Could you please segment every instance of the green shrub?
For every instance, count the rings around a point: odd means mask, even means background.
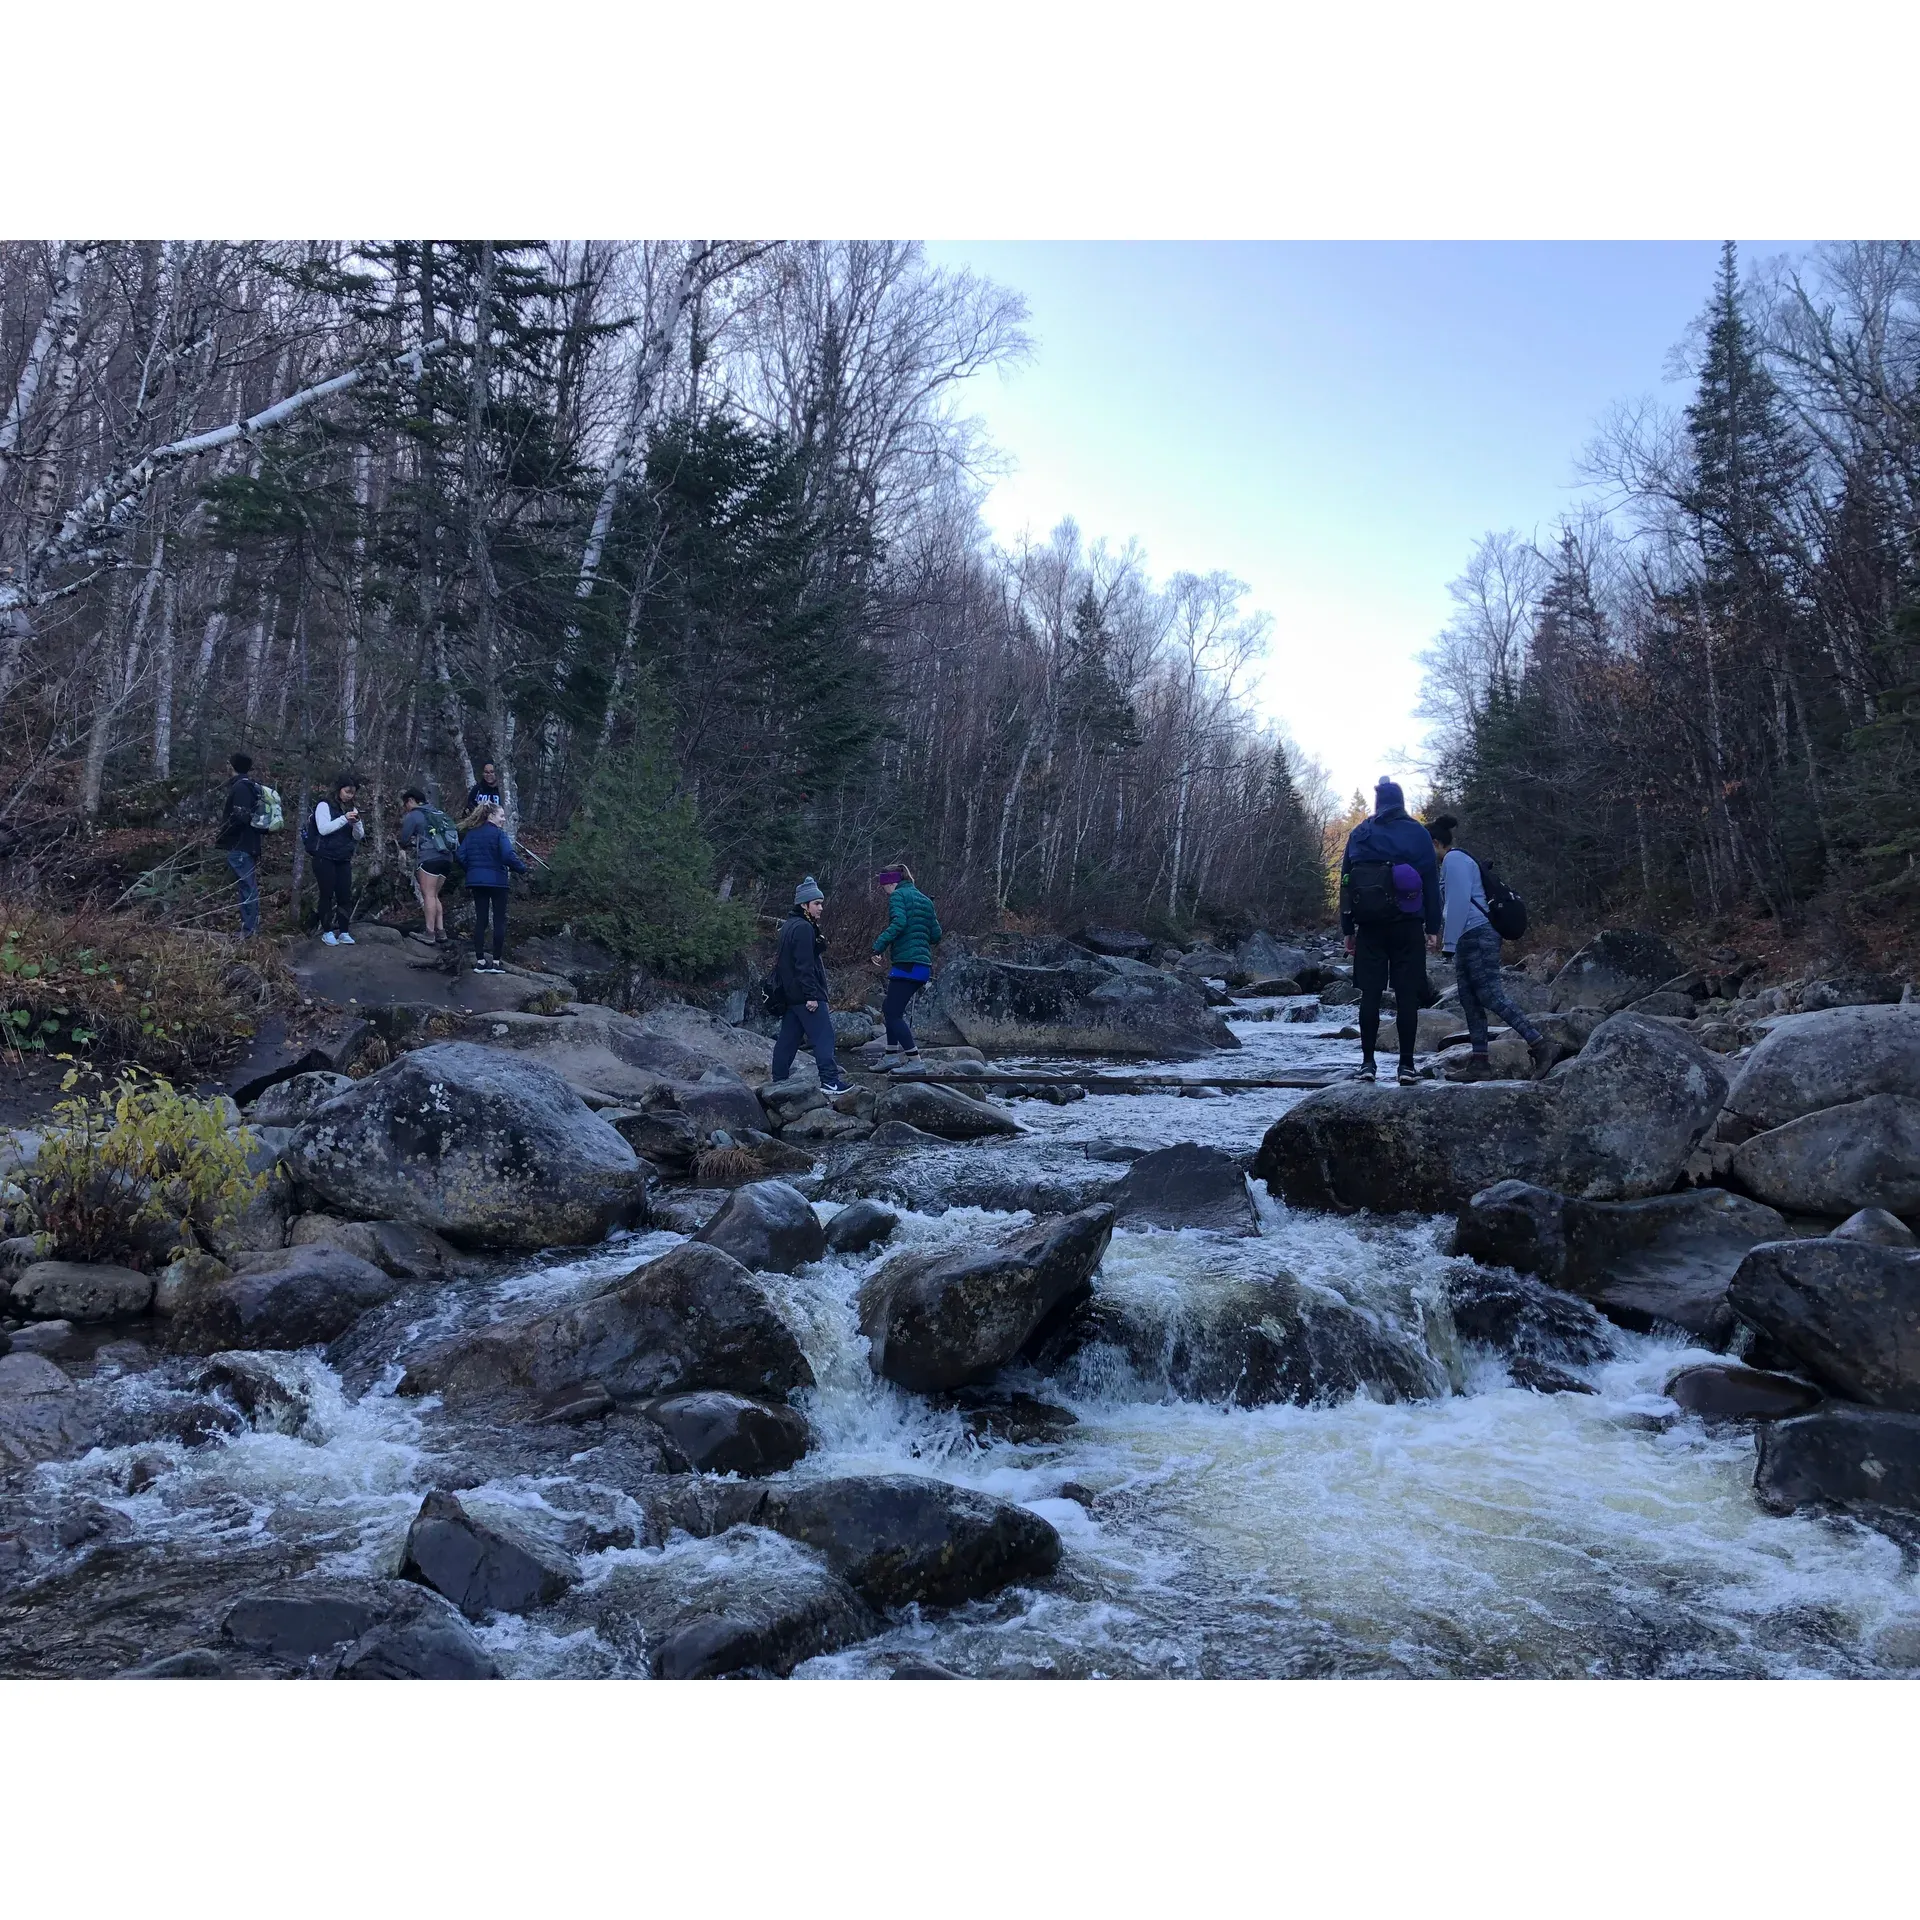
[[[266,1184],[247,1165],[252,1135],[228,1131],[222,1107],[184,1095],[159,1077],[130,1068],[110,1089],[97,1082],[93,1092],[74,1092],[82,1075],[69,1071],[62,1085],[70,1097],[57,1104],[35,1159],[17,1176],[34,1229],[48,1234],[59,1257],[80,1261],[107,1261],[148,1270],[177,1248],[196,1245],[196,1227],[215,1230],[239,1216]]]
[[[743,904],[718,900],[712,882],[712,855],[690,798],[678,791],[668,759],[644,733],[630,745],[605,755],[551,861],[551,889],[573,926],[623,956],[674,973],[701,973],[726,961],[750,939],[755,921]]]

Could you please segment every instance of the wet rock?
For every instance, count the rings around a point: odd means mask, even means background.
[[[1087,1285],[1110,1241],[1115,1217],[1111,1206],[1096,1206],[1059,1219],[1042,1221],[995,1244],[949,1253],[905,1253],[887,1262],[863,1285],[858,1296],[861,1332],[869,1338],[873,1371],[914,1391],[933,1391],[978,1382],[1015,1357],[1053,1311]]]
[[[865,1252],[889,1239],[898,1228],[900,1216],[891,1209],[871,1199],[860,1199],[840,1209],[825,1228],[828,1248],[834,1253],[845,1256]]]
[[[71,1321],[55,1319],[37,1322],[18,1328],[9,1338],[9,1350],[20,1353],[33,1353],[52,1358],[76,1349],[82,1344]]]
[[[603,1419],[614,1412],[617,1404],[603,1384],[595,1379],[561,1388],[544,1399],[532,1425],[579,1425],[591,1420]]]
[[[1912,1248],[1920,1245],[1920,1239],[1900,1220],[1882,1208],[1868,1207],[1856,1212],[1835,1229],[1831,1237],[1836,1239],[1855,1240],[1881,1245]]]
[[[1130,1164],[1146,1156],[1151,1150],[1145,1147],[1095,1137],[1083,1143],[1083,1153],[1088,1160],[1116,1164]]]
[[[752,1087],[729,1067],[709,1068],[696,1083],[675,1083],[671,1089],[678,1109],[687,1115],[696,1133],[703,1136],[719,1129],[734,1132],[765,1129],[768,1116]]]
[[[1635,1198],[1671,1190],[1719,1111],[1727,1081],[1719,1061],[1676,1032],[1627,1013],[1606,1020],[1579,1055],[1543,1082],[1421,1083],[1413,1088],[1347,1082],[1314,1092],[1269,1127],[1253,1168],[1288,1204],[1343,1210],[1455,1212],[1475,1193],[1508,1178],[1599,1201]]]
[[[1786,1210],[1834,1216],[1870,1207],[1902,1214],[1920,1214],[1920,1097],[1879,1094],[1809,1113],[1753,1137],[1734,1149],[1732,1175],[1750,1193]]]
[[[360,1315],[391,1298],[402,1284],[377,1266],[335,1246],[303,1246],[240,1256],[225,1278],[187,1281],[176,1293],[167,1327],[168,1344],[176,1351],[208,1354],[225,1349],[286,1349],[325,1344],[346,1331]]]
[[[1300,947],[1287,945],[1263,932],[1255,932],[1239,943],[1234,952],[1235,974],[1230,979],[1261,981],[1291,980],[1296,982],[1312,965],[1308,955]]]
[[[620,1108],[602,1110],[600,1117],[614,1128],[642,1158],[664,1167],[685,1167],[700,1148],[701,1135],[693,1120],[683,1112],[665,1107],[642,1111]]]
[[[156,1280],[152,1305],[153,1313],[163,1318],[172,1317],[182,1296],[192,1289],[228,1279],[233,1269],[213,1255],[200,1252],[189,1252],[178,1255],[162,1269]]]
[[[915,1003],[914,1024],[924,1042],[957,1038],[988,1053],[1030,1052],[1152,1057],[1197,1058],[1240,1043],[1209,1005],[1199,981],[1170,975],[1134,959],[1096,956],[1061,942],[1051,944],[1045,964],[1021,964],[972,953],[951,960]]]
[[[29,1352],[12,1352],[0,1357],[0,1469],[18,1469],[43,1461],[78,1457],[98,1442],[99,1426],[83,1403],[67,1373],[42,1355]]]
[[[809,1149],[792,1145],[767,1133],[747,1131],[736,1140],[736,1149],[751,1158],[758,1170],[755,1176],[810,1176],[815,1163],[814,1153]]]
[[[787,1080],[767,1083],[760,1091],[761,1102],[771,1123],[782,1129],[807,1113],[828,1109],[831,1103],[828,1095],[814,1082]]]
[[[148,1311],[155,1287],[152,1277],[120,1266],[49,1260],[28,1265],[9,1291],[14,1312],[31,1319],[92,1323],[135,1317]]]
[[[1590,1366],[1613,1356],[1615,1340],[1606,1320],[1590,1303],[1548,1286],[1532,1276],[1456,1264],[1447,1277],[1448,1304],[1458,1338],[1491,1348],[1511,1361],[1521,1359],[1556,1368]]]
[[[1688,1366],[1677,1371],[1666,1380],[1663,1392],[1685,1410],[1713,1421],[1763,1421],[1797,1417],[1820,1405],[1825,1398],[1817,1388],[1790,1376],[1729,1363]]]
[[[441,1393],[453,1405],[514,1398],[537,1404],[568,1387],[595,1380],[621,1402],[710,1389],[775,1399],[814,1380],[808,1361],[762,1282],[720,1248],[694,1240],[639,1268],[604,1293],[530,1321],[493,1326],[454,1339],[414,1359],[398,1386],[401,1394]]]
[[[399,1221],[344,1221],[325,1214],[306,1214],[293,1219],[288,1232],[288,1246],[337,1246],[400,1280],[435,1280],[459,1276],[468,1270],[468,1262],[448,1242],[430,1230]]]
[[[310,1581],[243,1596],[228,1609],[221,1622],[221,1636],[232,1644],[279,1661],[306,1662],[344,1647],[396,1613],[394,1601],[383,1589],[347,1583]]]
[[[346,1074],[323,1071],[307,1071],[271,1085],[254,1100],[248,1118],[256,1126],[298,1127],[332,1099],[352,1089],[356,1083]]]
[[[1571,1373],[1546,1361],[1522,1354],[1510,1357],[1507,1362],[1508,1375],[1516,1387],[1532,1392],[1544,1394],[1568,1393],[1592,1395],[1597,1391],[1593,1386]]]
[[[1759,1453],[1754,1482],[1756,1497],[1770,1511],[1786,1514],[1813,1503],[1860,1509],[1920,1512],[1920,1418],[1905,1414],[1831,1404],[1800,1418],[1768,1422],[1759,1428]]]
[[[829,1107],[808,1111],[787,1124],[783,1134],[784,1139],[813,1147],[829,1142],[864,1138],[872,1131],[871,1123],[854,1115],[842,1114]]]
[[[723,1251],[752,1271],[794,1273],[802,1266],[825,1256],[827,1238],[809,1202],[796,1189],[782,1181],[760,1181],[734,1190],[715,1216],[697,1231],[696,1241]]]
[[[1550,983],[1552,1009],[1591,1008],[1611,1014],[1656,991],[1683,971],[1677,954],[1663,938],[1646,932],[1611,930],[1598,935],[1571,958]]]
[[[196,1391],[216,1393],[231,1401],[252,1429],[298,1436],[312,1410],[312,1387],[298,1368],[276,1354],[247,1352],[216,1353],[194,1379]]]
[[[570,1558],[522,1529],[475,1518],[453,1493],[433,1492],[426,1497],[408,1533],[400,1574],[440,1593],[473,1620],[498,1612],[523,1613],[557,1598],[579,1579],[578,1570]]]
[[[909,1654],[897,1661],[890,1675],[892,1680],[956,1680],[966,1677],[957,1672],[925,1657]]]
[[[449,1609],[376,1626],[350,1647],[339,1663],[336,1678],[351,1680],[461,1680],[500,1678],[499,1670],[456,1612]]]
[[[945,1086],[897,1081],[886,1088],[875,1103],[876,1124],[903,1123],[946,1140],[968,1140],[992,1135],[1013,1136],[1024,1131],[1019,1123],[1001,1109]]]
[[[1087,928],[1078,935],[1078,943],[1097,955],[1144,960],[1152,943],[1146,934],[1131,930]]]
[[[923,1130],[903,1121],[892,1120],[879,1123],[870,1137],[870,1144],[876,1148],[898,1149],[915,1147],[942,1146],[950,1144],[940,1136]]]
[[[1459,1254],[1537,1276],[1552,1286],[1590,1299],[1620,1325],[1643,1332],[1659,1321],[1679,1327],[1708,1345],[1724,1350],[1735,1330],[1726,1288],[1750,1248],[1783,1235],[1787,1224],[1774,1209],[1714,1188],[1624,1202],[1574,1200],[1518,1181],[1506,1181],[1475,1195],[1456,1221],[1454,1249]]]
[[[830,1568],[873,1606],[887,1608],[909,1605],[955,1606],[1015,1583],[1046,1579],[1062,1557],[1059,1536],[1048,1522],[1020,1507],[940,1481],[909,1475],[851,1477],[818,1482],[785,1492],[776,1503],[770,1522],[785,1536],[822,1552]]]
[[[1842,1007],[1778,1019],[1745,1062],[1728,1094],[1728,1109],[1759,1129],[1777,1128],[1808,1114],[1883,1094],[1920,1100],[1920,1005]]]
[[[1128,1227],[1193,1228],[1243,1237],[1256,1232],[1256,1221],[1242,1160],[1220,1148],[1183,1143],[1136,1157],[1112,1194],[1119,1224]]]
[[[935,1397],[935,1405],[960,1412],[969,1433],[978,1441],[1001,1440],[1015,1445],[1058,1444],[1079,1421],[1071,1411],[1026,1393],[989,1387],[974,1387]]]
[[[660,1427],[675,1450],[695,1472],[757,1477],[784,1471],[807,1452],[811,1437],[805,1417],[789,1406],[768,1405],[733,1393],[709,1391],[660,1398],[646,1403],[641,1410]]]
[[[534,1061],[466,1043],[437,1043],[404,1056],[339,1097],[295,1134],[285,1156],[298,1180],[342,1213],[365,1219],[407,1221],[469,1246],[529,1249],[599,1241],[613,1228],[645,1218],[646,1175],[634,1150],[551,1069]]]
[[[719,1188],[692,1188],[688,1189],[661,1189],[652,1198],[650,1204],[652,1223],[657,1227],[690,1236],[695,1234],[718,1214],[728,1199],[731,1190]]]
[[[193,1647],[163,1656],[123,1671],[119,1677],[129,1679],[217,1679],[227,1677],[227,1665],[215,1650],[203,1647]]]
[[[1920,1413],[1920,1250],[1827,1238],[1762,1244],[1746,1255],[1728,1291],[1733,1312],[1838,1397],[1906,1413]]]

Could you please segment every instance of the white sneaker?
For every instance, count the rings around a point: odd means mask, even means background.
[[[322,932],[321,939],[322,943],[329,946],[338,945],[338,938],[332,930]]]
[[[337,935],[336,944],[345,945],[357,944],[351,934],[343,931]]]

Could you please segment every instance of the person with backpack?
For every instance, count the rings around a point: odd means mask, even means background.
[[[505,827],[505,812],[500,806],[487,807],[484,819],[461,839],[457,854],[474,902],[474,936],[475,972],[504,972],[503,960],[510,879],[513,873],[524,875],[530,870],[515,850]],[[492,960],[484,956],[489,920],[492,924]]]
[[[1440,869],[1444,911],[1443,950],[1454,959],[1461,1011],[1469,1030],[1470,1058],[1449,1077],[1468,1082],[1494,1078],[1489,1051],[1489,1014],[1495,1015],[1526,1041],[1536,1077],[1552,1064],[1553,1047],[1508,995],[1501,974],[1501,931],[1495,921],[1511,901],[1520,910],[1515,935],[1524,930],[1524,906],[1467,852],[1454,845],[1457,817],[1444,813],[1430,822],[1428,831],[1441,854]]]
[[[781,1004],[781,1024],[774,1045],[771,1067],[772,1082],[784,1082],[789,1076],[803,1036],[812,1047],[822,1089],[831,1094],[850,1090],[837,1068],[828,981],[824,965],[825,940],[818,929],[824,916],[825,896],[812,875],[807,875],[796,889],[792,911],[782,925],[775,961],[772,989]]]
[[[215,844],[222,850],[238,885],[242,938],[252,938],[259,930],[258,862],[262,851],[262,828],[254,823],[263,805],[263,789],[251,778],[252,758],[242,750],[230,755],[231,778],[225,798],[222,826]]]
[[[302,839],[312,859],[319,896],[319,920],[322,942],[327,945],[356,944],[348,929],[353,909],[352,862],[356,846],[366,832],[357,806],[357,781],[349,774],[338,777],[329,796],[318,801],[303,831]]]
[[[930,980],[933,949],[944,937],[932,899],[915,886],[913,875],[903,860],[877,874],[877,882],[890,899],[888,924],[873,944],[872,965],[889,969],[883,1008],[887,1058],[893,1062],[915,1062],[920,1058],[916,1040],[906,1016],[911,1002]]]
[[[445,882],[453,873],[460,842],[458,831],[446,814],[429,805],[423,791],[411,786],[400,795],[403,811],[398,836],[400,848],[410,863],[414,885],[423,909],[425,938],[437,947],[446,941],[443,893]]]
[[[1372,1082],[1377,1076],[1375,1053],[1384,991],[1390,982],[1395,996],[1400,1085],[1418,1084],[1414,1061],[1419,1012],[1427,989],[1425,946],[1438,950],[1443,923],[1437,862],[1432,836],[1406,813],[1402,789],[1384,776],[1376,785],[1374,814],[1352,830],[1343,857],[1340,882],[1340,918],[1347,951],[1354,958],[1353,981],[1360,994],[1359,1021],[1363,1059],[1358,1078]]]

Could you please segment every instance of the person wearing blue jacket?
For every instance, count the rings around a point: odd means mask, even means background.
[[[1360,995],[1359,1022],[1363,1059],[1359,1077],[1370,1081],[1377,1077],[1375,1054],[1383,994],[1390,982],[1395,993],[1400,1085],[1417,1084],[1414,1062],[1419,1012],[1427,985],[1422,939],[1437,952],[1444,921],[1435,845],[1426,828],[1407,815],[1400,786],[1384,776],[1376,785],[1374,814],[1351,831],[1343,857],[1340,888],[1341,928],[1354,963],[1353,978]]]
[[[488,808],[484,819],[464,836],[457,853],[474,903],[475,972],[502,972],[510,875],[529,872],[506,831],[504,810],[496,805]],[[492,923],[492,959],[484,957],[489,919]]]
[[[785,1006],[771,1059],[770,1078],[775,1083],[788,1079],[803,1036],[812,1047],[822,1089],[832,1094],[849,1090],[837,1067],[828,982],[823,959],[825,943],[818,929],[825,910],[825,896],[812,875],[805,876],[796,890],[792,911],[781,927],[773,974]]]

